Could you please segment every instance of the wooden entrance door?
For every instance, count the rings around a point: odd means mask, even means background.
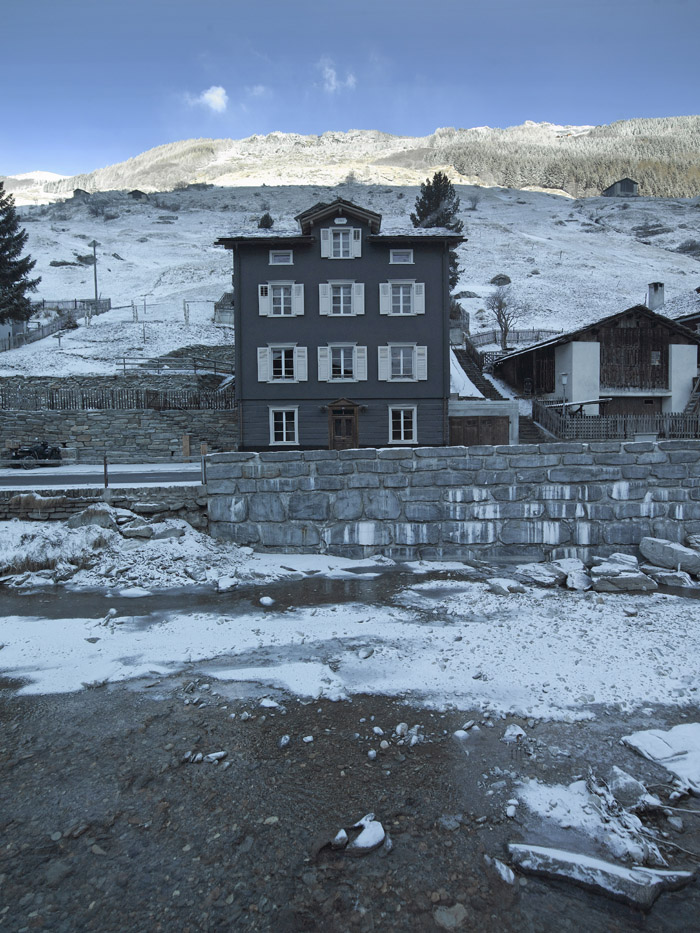
[[[341,450],[354,448],[358,447],[358,406],[346,400],[341,400],[329,407],[329,449]]]

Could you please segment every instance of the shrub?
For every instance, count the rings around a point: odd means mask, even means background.
[[[258,228],[265,229],[269,229],[273,227],[274,221],[269,212],[265,212],[260,218],[258,222]]]

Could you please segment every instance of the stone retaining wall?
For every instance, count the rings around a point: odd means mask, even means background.
[[[246,453],[217,454],[208,458],[207,483],[210,532],[216,537],[270,551],[325,552],[355,558],[380,554],[399,559],[472,558],[536,560],[575,556],[585,559],[618,551],[635,553],[642,536],[655,536],[681,542],[685,533],[700,534],[700,440],[672,440],[654,444],[637,442],[559,443],[515,446]]]
[[[203,486],[195,486],[124,488],[73,488],[62,490],[52,489],[40,491],[33,490],[25,492],[0,489],[0,520],[21,519],[25,520],[56,521],[64,520],[93,504],[104,501],[116,507],[128,509],[144,516],[157,516],[160,521],[169,518],[183,518],[199,530],[206,530],[208,525],[206,492]]]
[[[36,411],[0,411],[0,451],[22,444],[32,444],[37,437],[55,446],[74,448],[78,461],[101,461],[106,453],[110,462],[137,462],[159,458],[181,458],[183,454],[183,435],[189,435],[191,456],[199,456],[201,443],[206,443],[209,450],[235,450],[238,443],[238,425],[236,412],[232,410],[144,410]]]

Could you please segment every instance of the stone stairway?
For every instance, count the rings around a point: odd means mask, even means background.
[[[453,347],[454,352],[456,357],[466,374],[477,389],[482,393],[485,398],[497,401],[504,401],[503,397],[489,380],[484,377],[479,366],[473,359],[464,349],[457,347]]]
[[[519,420],[519,444],[538,444],[551,442],[557,439],[548,435],[529,417],[520,415]]]
[[[698,414],[700,411],[700,377],[698,377],[693,384],[692,390],[685,408],[684,410],[684,414]]]

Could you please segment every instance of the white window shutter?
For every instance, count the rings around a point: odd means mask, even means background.
[[[352,246],[351,253],[353,258],[361,258],[361,250],[362,242],[361,237],[362,233],[361,228],[352,228]]]
[[[269,356],[269,349],[265,347],[259,347],[257,350],[258,372],[258,382],[268,382],[270,377]]]
[[[379,306],[380,314],[390,314],[391,310],[391,288],[389,283],[380,283],[379,288]]]
[[[259,284],[259,316],[269,316],[271,313],[271,298],[269,284]]]
[[[378,349],[378,381],[389,381],[390,375],[390,365],[389,346],[380,346]]]
[[[308,381],[307,347],[305,347],[294,347],[295,380],[299,382]]]
[[[424,283],[415,283],[413,289],[413,311],[417,314],[425,314],[425,287]]]
[[[367,346],[355,346],[355,379],[358,381],[367,381],[368,376],[367,359]]]
[[[355,283],[353,286],[353,313],[356,315],[364,315],[365,311],[365,298],[364,283]]]
[[[322,228],[320,232],[321,236],[321,258],[330,258],[331,244],[331,232],[329,228]]]
[[[294,284],[292,287],[292,315],[299,316],[304,314],[304,284]]]
[[[428,379],[427,368],[427,346],[417,346],[415,349],[415,363],[416,379],[419,381],[424,381]]]
[[[330,347],[318,347],[318,380],[321,382],[328,382],[330,379]]]
[[[319,283],[319,311],[320,315],[330,315],[331,311],[331,288],[329,283]]]

